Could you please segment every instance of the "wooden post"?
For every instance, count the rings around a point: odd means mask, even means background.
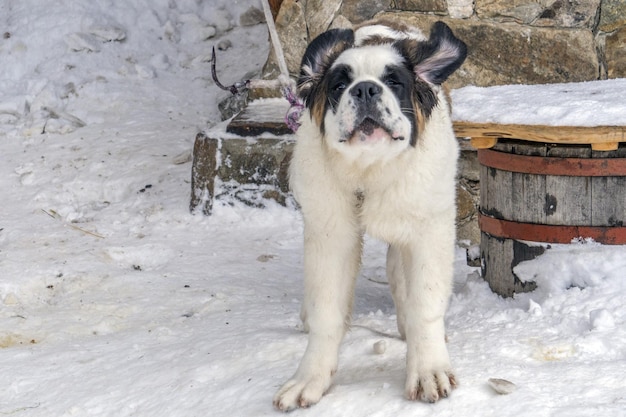
[[[269,0],[269,3],[272,14],[273,19],[275,20],[278,14],[283,0]]]

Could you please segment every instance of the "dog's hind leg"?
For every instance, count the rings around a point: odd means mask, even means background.
[[[387,258],[386,267],[387,279],[390,285],[392,297],[396,308],[397,322],[397,327],[402,339],[406,339],[406,314],[405,307],[407,295],[407,287],[404,266],[402,260],[401,252],[395,245],[390,245],[387,252]]]

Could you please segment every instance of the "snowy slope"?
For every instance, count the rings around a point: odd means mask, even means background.
[[[0,42],[0,276],[0,415],[31,416],[274,416],[270,401],[276,389],[294,371],[307,340],[298,320],[302,266],[302,224],[297,211],[276,206],[261,210],[221,202],[212,217],[193,216],[188,213],[190,167],[189,153],[196,133],[218,122],[217,101],[225,95],[210,82],[208,58],[210,47],[227,38],[233,47],[220,53],[220,69],[226,83],[238,80],[261,67],[269,49],[264,25],[241,27],[239,17],[254,0],[172,1],[129,0],[125,2],[62,0],[45,5],[37,0],[8,1],[0,3],[0,21],[4,35]],[[539,290],[506,301],[496,296],[466,263],[459,248],[454,293],[447,318],[449,347],[461,384],[449,399],[431,406],[402,399],[404,344],[396,337],[394,312],[383,270],[385,245],[368,240],[365,264],[358,284],[353,326],[342,347],[340,368],[333,388],[317,407],[291,413],[295,416],[621,416],[626,408],[622,379],[626,369],[626,309],[622,300],[626,285],[625,248],[583,243],[555,248],[537,260],[517,266],[519,275],[539,281]],[[499,396],[487,385],[488,378],[503,378],[515,383],[518,389],[508,396]],[[384,339],[386,352],[375,355],[372,345]]]

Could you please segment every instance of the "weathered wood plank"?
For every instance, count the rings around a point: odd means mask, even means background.
[[[592,198],[591,183],[591,177],[550,176],[546,176],[546,199],[553,203],[553,209],[548,212],[546,218],[546,224],[553,225],[591,225],[591,219]],[[546,156],[551,157],[574,158],[587,159],[591,157],[591,148],[586,146],[574,146],[548,145]]]
[[[513,214],[514,209],[513,202],[513,186],[512,184],[513,172],[501,171],[485,166],[481,166],[480,171],[480,182],[481,186],[480,199],[480,206],[482,212],[491,216],[499,218],[510,218]]]
[[[615,143],[626,142],[626,126],[584,126],[580,127],[568,126],[528,125],[486,123],[477,123],[461,121],[455,121],[453,124],[456,135],[460,137],[481,138],[477,143],[483,145],[487,142],[483,138],[522,138],[526,141],[567,144],[594,144],[594,148],[598,150],[614,150]]]
[[[285,100],[261,100],[253,101],[228,123],[226,132],[246,137],[255,137],[267,133],[279,136],[292,134],[291,129],[285,124],[285,116],[289,108],[289,103]]]
[[[597,151],[612,151],[618,149],[619,145],[619,142],[607,142],[605,143],[592,143],[591,146],[592,150]]]
[[[604,177],[592,178],[592,196],[593,204],[591,216],[591,225],[596,226],[622,226],[626,225],[626,176],[613,176],[611,177]],[[607,158],[621,158],[626,159],[626,144],[621,144],[616,150],[609,152],[592,152],[592,157]]]
[[[498,141],[498,137],[471,137],[470,142],[472,146],[476,149],[484,149],[491,148],[496,145]],[[459,135],[458,136],[458,131],[456,136],[463,137]]]
[[[546,215],[545,206],[546,184],[546,177],[543,175],[536,175],[525,173],[514,173],[512,176],[512,204],[515,209],[512,212],[511,220],[522,222],[541,223],[545,221]],[[509,152],[519,155],[530,156],[546,156],[546,145],[541,143],[523,142],[514,142],[516,143],[506,145]]]
[[[504,297],[511,297],[516,293],[533,291],[537,286],[535,282],[521,282],[514,273],[513,269],[521,262],[533,259],[545,251],[544,247],[538,246],[530,246],[523,243],[510,239],[503,239],[491,236],[485,233],[481,233],[481,274],[488,284],[492,291]]]
[[[593,205],[591,213],[591,226],[622,226],[626,225],[626,177],[599,177],[591,179],[592,195]]]

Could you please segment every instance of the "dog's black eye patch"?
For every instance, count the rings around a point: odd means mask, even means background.
[[[414,105],[412,98],[415,86],[414,75],[412,71],[408,66],[396,65],[390,65],[385,67],[385,71],[380,79],[392,92],[396,96],[402,112],[410,122],[413,134],[411,136],[411,144],[415,145],[416,123],[416,117]]]
[[[395,66],[387,66],[381,80],[384,84],[390,88],[399,99],[401,95],[407,94],[408,95],[411,90],[413,83],[413,74],[407,67]]]
[[[335,111],[340,99],[347,86],[352,82],[352,71],[350,67],[346,65],[338,65],[329,72],[327,79],[327,89],[328,103],[334,113]]]

